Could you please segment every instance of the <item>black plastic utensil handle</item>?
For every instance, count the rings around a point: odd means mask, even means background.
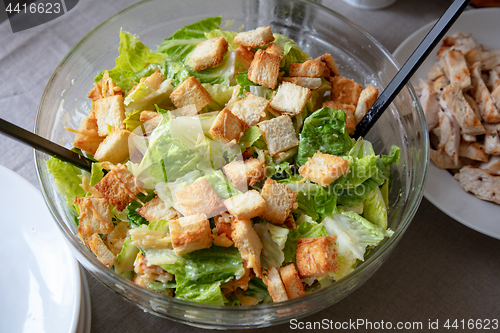
[[[440,18],[419,45],[387,86],[370,109],[357,125],[356,130],[353,137],[356,139],[360,137],[364,137],[402,89],[408,82],[412,76],[432,51],[467,6],[472,0],[455,0]]]
[[[43,152],[49,155],[56,157],[77,167],[91,172],[92,160],[61,146],[42,137],[11,123],[0,118],[0,132],[35,149]]]

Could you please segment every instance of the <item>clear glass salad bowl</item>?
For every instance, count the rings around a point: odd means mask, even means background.
[[[315,2],[298,0],[213,0],[202,5],[196,0],[168,1],[152,0],[139,2],[108,19],[85,36],[69,53],[54,71],[40,102],[34,131],[41,136],[71,148],[73,134],[63,129],[64,125],[75,129],[90,109],[90,101],[86,94],[92,89],[94,76],[101,70],[113,68],[118,51],[120,29],[138,35],[144,44],[154,49],[168,36],[183,26],[211,16],[220,16],[236,30],[243,25],[246,30],[270,25],[273,31],[284,34],[295,40],[304,51],[313,57],[331,52],[339,66],[340,73],[363,85],[372,84],[384,89],[399,68],[390,54],[364,30],[337,13]],[[393,166],[388,223],[394,234],[391,238],[385,239],[352,273],[329,286],[295,299],[280,303],[251,306],[229,307],[197,304],[163,296],[138,286],[101,264],[77,236],[77,227],[68,211],[63,197],[58,191],[46,167],[48,156],[36,151],[35,157],[37,171],[45,199],[53,215],[79,262],[99,280],[109,288],[146,311],[156,315],[196,326],[214,328],[248,328],[275,325],[316,312],[343,299],[370,278],[387,258],[403,235],[414,215],[422,198],[426,178],[429,144],[422,111],[412,88],[408,86],[404,89],[366,137],[372,142],[376,152],[387,154],[393,144],[402,148],[399,166]]]

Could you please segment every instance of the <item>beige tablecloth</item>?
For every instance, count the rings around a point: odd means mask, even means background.
[[[427,323],[438,319],[442,324],[448,319],[500,319],[500,257],[498,253],[500,241],[481,234],[462,225],[446,215],[424,199],[410,227],[392,255],[376,274],[365,284],[339,303],[300,321],[318,321],[329,319],[339,322],[360,319],[376,322],[423,322],[425,332]],[[118,11],[135,2],[134,0],[107,1],[80,0],[79,4],[68,13],[46,24],[13,35],[7,22],[0,23],[0,117],[32,130],[39,99],[53,70],[75,43],[96,25]],[[390,51],[394,50],[403,40],[420,27],[440,16],[451,2],[443,0],[399,1],[384,10],[368,11],[352,8],[340,0],[323,0],[323,4],[341,13],[364,28]],[[148,332],[167,331],[172,332],[199,331],[193,328],[150,315],[122,299],[87,273],[90,287],[92,315],[92,332]],[[0,163],[18,173],[39,187],[35,174],[32,149],[0,135]],[[289,323],[273,328],[261,329],[261,333],[291,330]]]

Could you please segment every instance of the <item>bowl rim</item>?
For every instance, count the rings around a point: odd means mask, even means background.
[[[261,312],[267,310],[278,310],[292,307],[301,303],[319,298],[358,276],[367,268],[380,257],[390,254],[392,250],[407,229],[415,214],[423,197],[428,168],[428,163],[424,163],[421,178],[421,182],[409,191],[415,193],[414,200],[410,202],[410,194],[408,194],[399,218],[401,222],[394,234],[382,244],[378,246],[376,251],[352,272],[346,276],[321,289],[297,298],[283,302],[248,306],[233,306],[202,304],[179,299],[172,297],[166,297],[139,286],[116,273],[97,260],[95,256],[89,251],[80,251],[79,247],[83,246],[82,241],[75,236],[67,226],[54,203],[49,200],[48,188],[44,186],[42,175],[45,164],[43,153],[36,151],[34,153],[36,171],[42,193],[46,203],[66,239],[78,253],[94,269],[120,285],[120,288],[131,288],[133,292],[152,301],[162,304],[174,303],[172,305],[187,306],[192,310],[219,311],[235,313]],[[34,129],[36,134],[41,126],[41,114],[45,100],[53,83],[70,56],[104,26],[114,21],[126,13],[155,0],[145,0],[127,7],[101,22],[76,43],[58,65],[51,76],[44,90],[38,106]],[[295,0],[316,7],[336,17],[362,34],[374,43],[395,68],[399,70],[400,66],[389,51],[374,38],[363,28],[336,11],[312,0]],[[410,82],[406,85],[418,117],[422,125],[424,161],[428,161],[429,155],[428,143],[429,139],[425,126],[425,118],[416,94]],[[173,316],[169,318],[175,321],[196,323],[200,321],[185,318],[184,321]],[[303,314],[294,314],[294,318],[300,318],[314,312],[308,312]],[[333,303],[327,303],[313,311],[320,311]],[[115,289],[110,288],[102,279],[96,278],[110,289],[118,293]],[[406,175],[415,173],[407,168]],[[221,326],[232,325],[216,322]],[[119,293],[122,297],[129,298],[125,294]],[[280,317],[274,322],[279,324]],[[282,321],[289,321],[288,316]],[[412,207],[406,207],[411,203]],[[93,271],[89,271],[94,275]]]

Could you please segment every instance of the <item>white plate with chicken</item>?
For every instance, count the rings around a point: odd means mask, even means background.
[[[411,81],[420,95],[432,141],[431,160],[424,196],[446,214],[467,226],[484,234],[500,239],[500,142],[498,136],[500,125],[500,93],[498,74],[500,70],[500,41],[498,17],[500,16],[500,8],[466,10],[448,32],[443,42],[437,46],[415,74]],[[394,52],[394,56],[400,63],[404,63],[435,23],[430,22],[407,38]],[[480,59],[479,65],[474,64]]]

